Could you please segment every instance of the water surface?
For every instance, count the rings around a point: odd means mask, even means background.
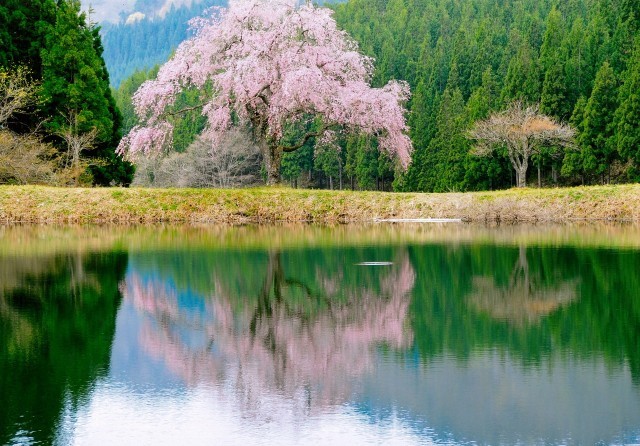
[[[630,226],[481,227],[466,225],[377,225],[362,227],[214,227],[62,228],[10,227],[0,229],[0,444],[498,444],[624,444],[640,442],[640,228]]]

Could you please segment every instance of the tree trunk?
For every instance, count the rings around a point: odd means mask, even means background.
[[[280,171],[282,152],[277,145],[264,144],[262,148],[263,156],[264,154],[265,167],[267,174],[267,185],[271,186],[280,184],[281,180]]]
[[[538,188],[541,188],[541,167],[540,160],[538,160],[537,170],[538,176]]]
[[[527,164],[523,163],[517,171],[517,180],[518,184],[517,185],[518,188],[522,188],[526,187],[526,180]]]

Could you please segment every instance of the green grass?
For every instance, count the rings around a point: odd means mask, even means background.
[[[39,186],[0,186],[0,223],[136,223],[177,222],[200,223],[212,222],[231,223],[300,222],[319,222],[323,223],[371,221],[375,218],[460,218],[471,221],[526,222],[588,220],[640,220],[640,185],[617,185],[570,188],[538,189],[516,189],[492,192],[429,194],[415,193],[389,193],[290,189],[285,187],[268,187],[226,190],[212,189],[75,188],[59,188]]]

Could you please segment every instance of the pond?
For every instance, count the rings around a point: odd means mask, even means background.
[[[382,224],[366,226],[194,227],[0,227],[0,444],[157,445],[239,444],[624,444],[640,442],[640,228],[633,226],[587,225],[487,227],[459,224]]]

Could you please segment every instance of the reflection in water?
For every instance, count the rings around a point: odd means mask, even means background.
[[[530,271],[526,247],[521,245],[518,250],[518,256],[507,285],[503,287],[496,285],[494,276],[477,276],[473,278],[473,288],[469,298],[472,305],[480,311],[485,312],[497,319],[502,319],[518,324],[536,322],[555,311],[561,306],[568,304],[577,298],[576,281],[559,279],[552,284],[545,286],[540,277]]]
[[[0,258],[0,269],[3,280],[0,284],[0,390],[0,444],[29,444],[34,443],[51,444],[58,435],[58,423],[65,406],[74,410],[87,398],[93,382],[106,371],[109,363],[109,351],[115,328],[115,316],[120,300],[118,285],[126,268],[126,255],[115,253],[100,255],[86,255],[79,253],[21,258]]]
[[[139,335],[139,340],[145,351],[155,358],[162,360],[170,370],[190,385],[206,382],[216,384],[233,376],[234,386],[243,406],[248,409],[257,410],[265,396],[274,393],[295,397],[303,389],[307,412],[326,405],[344,403],[349,394],[352,380],[371,368],[376,346],[384,344],[396,350],[410,346],[411,336],[404,326],[415,276],[406,253],[399,255],[395,265],[376,277],[376,289],[366,288],[342,289],[342,275],[330,276],[319,270],[314,281],[288,274],[282,263],[282,253],[269,252],[264,280],[254,296],[235,295],[225,284],[235,283],[239,277],[226,277],[223,281],[212,272],[215,295],[200,300],[201,304],[193,305],[193,297],[186,299],[164,282],[156,279],[145,280],[137,270],[129,271],[123,289],[125,298],[147,317]],[[246,271],[236,268],[235,274],[243,275]]]
[[[373,228],[297,228],[293,238],[290,228],[164,228],[156,235],[153,229],[84,229],[73,236],[72,230],[45,230],[64,237],[39,236],[37,228],[0,230],[0,235],[20,242],[0,247],[0,444],[211,444],[394,444],[623,444],[640,442],[640,250],[640,235],[625,231],[625,239],[607,242],[605,250],[579,239],[579,230],[570,235],[571,245],[541,240],[535,228],[481,228],[476,236],[472,227],[447,228],[381,227],[379,236]]]

